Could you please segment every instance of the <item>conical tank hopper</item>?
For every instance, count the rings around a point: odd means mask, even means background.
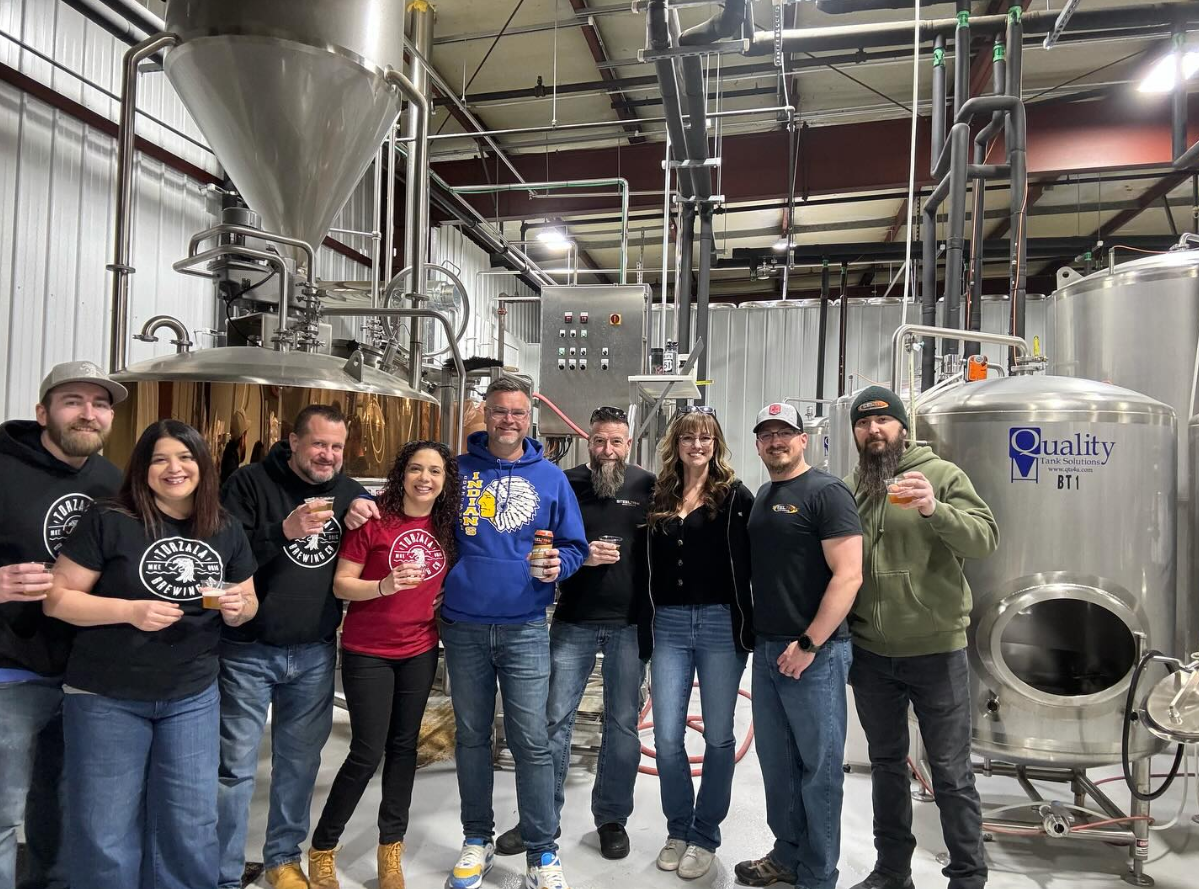
[[[365,172],[400,108],[400,95],[383,80],[386,67],[402,65],[403,3],[380,0],[172,0],[167,11],[167,28],[180,36],[181,44],[167,52],[164,71],[246,203],[261,216],[264,229],[320,245],[334,219]],[[303,265],[300,251],[288,251]]]

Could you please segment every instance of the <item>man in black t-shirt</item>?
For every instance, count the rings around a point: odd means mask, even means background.
[[[862,530],[856,506],[848,488],[837,478],[809,466],[804,459],[807,438],[795,407],[775,402],[760,410],[754,430],[759,454],[771,479],[758,491],[748,523],[754,595],[753,713],[756,748],[764,779],[768,825],[776,837],[773,849],[761,859],[736,864],[737,882],[754,887],[786,882],[810,889],[833,889],[837,884],[846,717],[846,683],[852,653],[846,621],[862,578]]]
[[[645,582],[645,550],[632,544],[638,527],[645,524],[654,482],[654,475],[627,462],[631,444],[627,415],[618,408],[602,407],[592,412],[589,442],[589,462],[565,473],[579,504],[591,551],[581,570],[562,582],[551,628],[551,673],[547,711],[551,752],[555,765],[556,809],[559,819],[564,799],[564,780],[569,761],[574,718],[599,652],[603,653],[604,725],[591,806],[604,858],[619,859],[629,855],[629,840],[624,826],[632,811],[634,785],[642,753],[637,728],[644,666],[639,656],[635,604]],[[495,847],[499,854],[515,854],[525,849],[518,825],[500,836]]]

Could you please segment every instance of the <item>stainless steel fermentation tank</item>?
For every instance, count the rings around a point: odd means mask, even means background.
[[[1149,647],[1169,648],[1174,632],[1177,433],[1174,411],[1167,405],[1130,390],[1084,380],[1047,376],[1018,376],[947,386],[919,401],[919,432],[940,456],[961,466],[994,513],[1002,533],[999,551],[987,559],[966,561],[965,570],[974,598],[969,634],[975,751],[1006,762],[1059,764],[1083,768],[1119,762],[1123,704],[1136,654],[1135,633],[1145,633]],[[1132,759],[1150,755],[1161,743],[1144,732],[1133,732]]]
[[[1197,412],[1192,390],[1197,347],[1199,343],[1199,249],[1183,250],[1122,263],[1084,277],[1066,272],[1059,276],[1066,282],[1055,293],[1052,304],[1052,344],[1048,351],[1051,373],[1106,382],[1144,393],[1173,407],[1181,425]],[[1179,430],[1178,458],[1178,528],[1179,608],[1176,640],[1162,640],[1162,650],[1187,652],[1199,645],[1199,594],[1196,589],[1196,563],[1189,547],[1196,529],[1192,529],[1194,459],[1189,459],[1185,428]]]

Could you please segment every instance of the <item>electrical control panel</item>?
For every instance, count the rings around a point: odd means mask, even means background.
[[[642,373],[645,306],[651,294],[648,285],[573,285],[542,287],[540,390],[576,424],[586,430],[592,410],[600,406],[628,407],[629,395],[628,377]],[[542,405],[539,414],[540,431],[548,435],[571,435],[574,431],[547,406]]]

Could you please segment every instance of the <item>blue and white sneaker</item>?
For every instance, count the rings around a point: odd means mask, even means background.
[[[478,889],[482,886],[484,878],[493,866],[494,860],[494,844],[482,839],[472,838],[465,841],[462,847],[459,859],[445,883],[445,889]]]
[[[550,852],[543,852],[539,865],[529,865],[526,874],[524,889],[569,889],[568,885],[564,876],[560,860],[557,855]]]

